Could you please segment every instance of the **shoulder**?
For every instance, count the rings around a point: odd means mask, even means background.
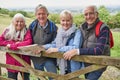
[[[107,24],[103,23],[101,26],[100,30],[103,30],[101,31],[105,30],[109,30],[109,26]]]
[[[4,35],[10,31],[10,29],[8,27],[4,29],[2,34]]]
[[[58,28],[54,22],[50,20],[48,20],[48,24],[51,28],[52,29],[54,30],[52,31],[56,31]]]
[[[76,29],[75,34],[80,34],[81,33],[80,29]]]
[[[48,22],[50,26],[52,26],[57,27],[55,23],[52,21],[48,19]]]
[[[30,29],[34,27],[38,22],[37,18],[36,20],[32,21],[30,25],[29,26]]]

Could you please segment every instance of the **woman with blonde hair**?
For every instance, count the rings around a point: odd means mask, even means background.
[[[43,46],[47,51],[45,51],[49,54],[51,54],[53,52],[61,52],[63,53],[72,49],[75,49],[81,47],[82,43],[82,35],[80,30],[78,30],[76,26],[73,22],[73,18],[72,13],[68,10],[63,10],[60,14],[60,22],[61,26],[58,30],[58,31],[57,35],[55,39],[52,43],[53,44],[47,44]],[[63,59],[59,59],[57,60],[58,64],[58,65],[60,69],[60,74],[66,74],[70,72],[76,71],[79,67],[79,70],[82,66],[82,63],[80,62],[75,61],[71,60],[72,61],[67,61]]]

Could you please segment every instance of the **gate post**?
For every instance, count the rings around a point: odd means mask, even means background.
[[[2,75],[2,71],[0,66],[0,77]]]

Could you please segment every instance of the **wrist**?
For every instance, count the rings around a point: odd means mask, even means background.
[[[80,55],[80,53],[79,49],[75,49],[77,50],[77,53],[75,54]]]

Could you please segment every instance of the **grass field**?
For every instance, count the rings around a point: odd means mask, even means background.
[[[111,56],[116,57],[120,57],[120,32],[113,32],[114,42],[114,46],[111,50]]]

